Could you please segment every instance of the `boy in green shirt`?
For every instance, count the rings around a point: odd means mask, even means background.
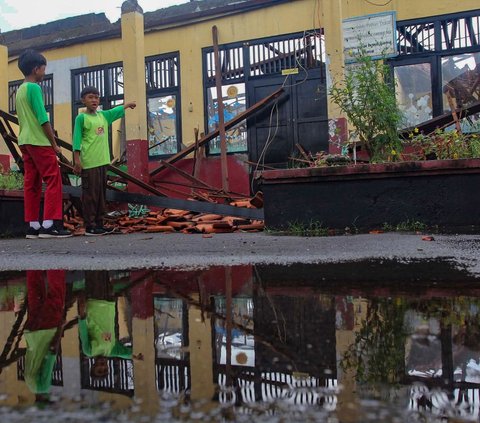
[[[113,286],[110,280],[108,271],[85,271],[85,295],[80,295],[78,299],[79,321],[79,334],[83,355],[94,358],[90,371],[90,376],[97,379],[101,379],[107,376],[109,371],[108,358],[117,357],[127,359],[132,359],[132,347],[123,345],[118,339],[116,327],[117,323],[116,299]]]
[[[38,238],[60,238],[73,236],[69,231],[64,229],[61,223],[63,216],[62,182],[57,156],[61,151],[55,140],[54,133],[44,106],[42,91],[38,83],[42,81],[45,75],[46,61],[44,56],[33,50],[27,50],[18,58],[18,67],[25,76],[25,80],[18,89],[16,95],[16,107],[19,123],[18,144],[22,153],[24,169],[24,207],[25,221],[30,224],[25,238],[31,239]],[[43,222],[39,222],[40,207],[42,192],[42,182],[45,182]]]
[[[82,209],[85,226],[85,236],[98,236],[111,232],[102,225],[105,209],[107,178],[107,166],[111,162],[108,140],[108,128],[111,123],[125,115],[125,109],[137,107],[134,101],[107,111],[98,110],[100,93],[96,87],[88,86],[81,91],[81,98],[87,112],[78,114],[75,121],[73,140],[74,160],[74,171],[77,175],[81,175],[82,183]]]

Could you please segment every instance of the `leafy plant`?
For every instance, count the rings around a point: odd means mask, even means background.
[[[459,159],[480,157],[480,134],[462,133],[455,131],[443,131],[439,129],[428,135],[421,134],[416,127],[409,137],[408,143],[412,148],[411,158],[419,160],[436,159],[440,160],[445,159]]]
[[[348,121],[356,128],[352,134],[353,140],[360,142],[369,155],[372,162],[385,161],[394,161],[398,159],[402,144],[396,132],[402,120],[402,114],[398,106],[395,96],[394,84],[391,80],[390,69],[381,60],[374,60],[366,54],[362,48],[359,54],[355,57],[357,62],[345,69],[345,77],[343,81],[336,81],[330,90],[330,94],[333,101],[346,114]]]
[[[0,174],[0,189],[5,190],[19,190],[23,189],[23,175],[19,172],[12,172],[4,174]]]

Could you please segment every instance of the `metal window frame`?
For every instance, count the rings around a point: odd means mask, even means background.
[[[181,98],[181,73],[180,71],[181,67],[180,52],[177,51],[145,57],[146,79],[146,86],[147,114],[148,112],[148,101],[149,99],[161,96],[175,95],[176,101],[176,110],[181,112],[176,114],[177,152],[179,152],[182,145],[182,116],[181,109],[182,105]],[[176,61],[176,74],[173,78],[177,81],[175,85],[171,85],[163,87],[156,87],[154,88],[149,86],[149,76],[150,70],[149,68],[150,64],[160,61],[167,61],[172,59]],[[156,155],[151,158],[149,154],[149,161],[158,161],[170,157],[170,154],[164,154],[160,155]],[[147,124],[148,122],[148,116],[147,118]]]
[[[432,87],[432,100],[433,118],[443,114],[442,81],[442,59],[446,57],[480,52],[480,30],[473,41],[471,46],[457,48],[450,46],[444,49],[442,35],[444,35],[446,26],[453,20],[458,20],[468,18],[478,17],[480,23],[480,9],[475,10],[415,19],[405,20],[397,22],[397,45],[400,41],[398,34],[399,28],[416,25],[433,25],[434,50],[425,50],[404,54],[400,53],[397,57],[388,59],[387,62],[393,70],[394,67],[409,65],[417,63],[430,63],[431,67]]]
[[[399,58],[407,56],[429,56],[433,54],[438,55],[446,55],[467,53],[480,51],[480,30],[478,34],[473,33],[474,29],[471,23],[471,18],[477,18],[480,26],[480,9],[455,13],[415,19],[397,21],[397,43],[399,54]],[[421,26],[429,25],[433,31],[434,46],[433,50],[426,50],[420,48],[421,51],[406,53],[402,53],[401,45],[400,32],[407,27],[412,26]],[[448,32],[448,26],[453,22],[457,23],[462,19],[470,20],[470,24],[468,28],[471,46],[463,47],[455,47],[451,45],[444,49],[443,42],[443,38]]]
[[[71,70],[72,107],[74,111],[83,106],[83,104],[79,95],[81,91],[80,86],[82,84],[77,84],[76,78],[80,75],[94,72],[103,71],[104,73],[102,77],[101,87],[96,87],[100,92],[100,104],[104,107],[110,107],[111,102],[125,99],[123,94],[118,94],[113,84],[108,71],[117,68],[121,68],[123,72],[123,62],[115,62],[112,63],[88,67],[85,67]]]
[[[42,90],[44,97],[44,105],[46,110],[49,114],[50,120],[51,125],[53,126],[54,120],[54,81],[53,74],[47,74],[39,84]],[[9,81],[8,86],[8,103],[9,113],[16,114],[16,107],[15,100],[16,92],[21,84],[24,82],[24,79],[19,80]],[[47,87],[50,88],[47,92]]]
[[[276,75],[281,75],[282,70],[289,69],[280,67],[274,71],[263,75],[252,75],[252,66],[260,64],[251,62],[250,52],[250,48],[256,45],[280,42],[293,42],[317,35],[323,36],[323,30],[318,30],[312,29],[307,31],[284,34],[274,36],[228,43],[219,45],[219,50],[220,54],[236,49],[241,49],[243,52],[242,56],[243,60],[243,72],[240,68],[231,70],[231,72],[240,74],[233,78],[225,78],[222,70],[222,84],[226,84],[242,82],[246,82],[251,79],[259,79]],[[208,55],[213,53],[213,46],[209,46],[202,49],[203,84],[205,89],[207,87],[215,86],[215,76],[209,77],[209,64]],[[319,54],[322,55],[322,49],[320,44]],[[226,64],[222,61],[222,69]],[[269,57],[269,59],[274,59],[274,57]],[[302,48],[297,51],[304,50]]]

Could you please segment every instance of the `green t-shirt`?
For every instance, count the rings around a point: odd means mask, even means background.
[[[18,138],[18,144],[22,145],[26,144],[40,146],[51,146],[50,142],[43,130],[42,125],[48,122],[49,120],[44,104],[43,96],[41,88],[37,83],[25,82],[17,89],[16,100],[16,107],[20,130]]]
[[[107,357],[119,357],[128,359],[132,358],[132,348],[123,346],[116,338],[115,329],[115,302],[103,300],[89,299],[86,303],[86,319],[79,320],[79,333],[83,353],[87,356],[92,357],[102,356]]]
[[[49,350],[50,345],[57,331],[57,327],[51,329],[47,329],[35,331],[26,331],[25,336],[27,347],[25,362],[25,369],[24,376],[26,384],[33,393],[38,394],[48,393],[51,387],[53,370],[56,359],[56,355]]]
[[[80,151],[81,162],[84,169],[88,169],[105,165],[110,164],[110,156],[108,140],[108,128],[111,123],[125,115],[125,110],[123,106],[118,106],[110,110],[104,111],[99,111],[95,114],[81,113],[77,116],[75,120],[73,140],[73,151]]]

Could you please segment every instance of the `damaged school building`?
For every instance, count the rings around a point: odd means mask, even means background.
[[[388,60],[397,79],[397,97],[412,126],[450,111],[447,92],[463,107],[480,98],[480,11],[477,0],[454,1],[372,0],[198,0],[145,13],[135,0],[123,2],[121,20],[111,23],[103,13],[79,16],[0,34],[0,110],[15,115],[15,93],[23,78],[16,65],[19,54],[29,47],[42,52],[48,60],[47,75],[42,84],[47,111],[60,138],[71,144],[74,118],[82,109],[80,93],[85,85],[95,85],[101,91],[101,107],[109,108],[126,101],[136,101],[138,107],[111,129],[111,153],[116,164],[125,164],[130,175],[149,184],[167,196],[183,198],[191,194],[191,183],[198,183],[246,196],[252,195],[252,176],[255,171],[271,167],[287,167],[291,157],[301,149],[314,153],[321,151],[335,152],[339,140],[345,139],[346,123],[327,95],[329,84],[341,77],[345,67],[345,22],[384,26],[388,45],[388,22],[391,22],[393,52]],[[0,143],[0,162],[5,170],[12,162],[12,150]]]

